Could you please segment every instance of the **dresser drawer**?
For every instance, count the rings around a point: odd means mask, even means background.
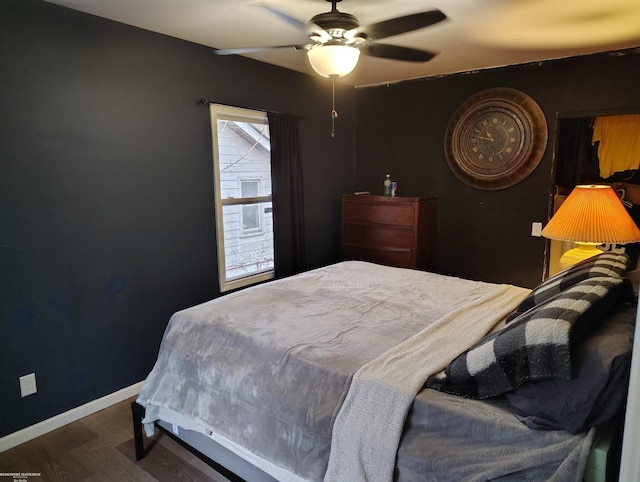
[[[392,249],[388,248],[382,249],[378,249],[373,247],[369,248],[358,246],[342,244],[342,255],[344,259],[367,261],[390,266],[409,268],[414,267],[415,262],[413,250],[409,249]]]
[[[411,249],[414,244],[414,232],[410,227],[379,225],[373,225],[353,224],[345,223],[343,226],[343,231],[342,235],[343,243],[348,244],[366,247],[382,246]]]
[[[361,202],[347,203],[343,207],[343,221],[347,223],[351,222],[368,223],[384,224],[404,226],[413,226],[415,222],[414,215],[415,217],[414,206],[411,204],[406,204],[398,203],[394,204],[388,203],[383,203],[377,204]]]

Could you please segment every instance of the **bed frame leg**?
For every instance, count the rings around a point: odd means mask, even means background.
[[[140,405],[134,401],[131,405],[133,424],[134,441],[136,462],[142,460],[145,456],[144,444],[142,428],[142,422],[145,412],[144,407]]]

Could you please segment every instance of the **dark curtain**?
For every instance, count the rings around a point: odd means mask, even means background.
[[[593,118],[563,119],[559,125],[558,135],[559,137],[557,159],[557,167],[556,184],[562,187],[572,188],[578,184],[597,182],[601,179],[599,175],[599,163],[597,155],[597,145],[592,145],[593,130],[592,125]]]
[[[305,247],[303,175],[301,151],[298,132],[298,118],[292,115],[268,112],[268,117],[270,133],[273,217],[275,278],[282,278],[305,270]]]

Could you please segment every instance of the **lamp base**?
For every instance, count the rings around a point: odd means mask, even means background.
[[[559,260],[559,267],[561,271],[581,261],[602,253],[603,251],[596,247],[600,244],[592,243],[576,243],[578,246],[565,252]]]

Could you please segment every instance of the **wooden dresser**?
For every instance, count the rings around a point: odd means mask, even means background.
[[[433,270],[435,266],[435,252],[437,209],[437,197],[389,197],[370,195],[360,195],[346,194],[342,200],[342,259],[369,261],[387,265],[425,270]]]

